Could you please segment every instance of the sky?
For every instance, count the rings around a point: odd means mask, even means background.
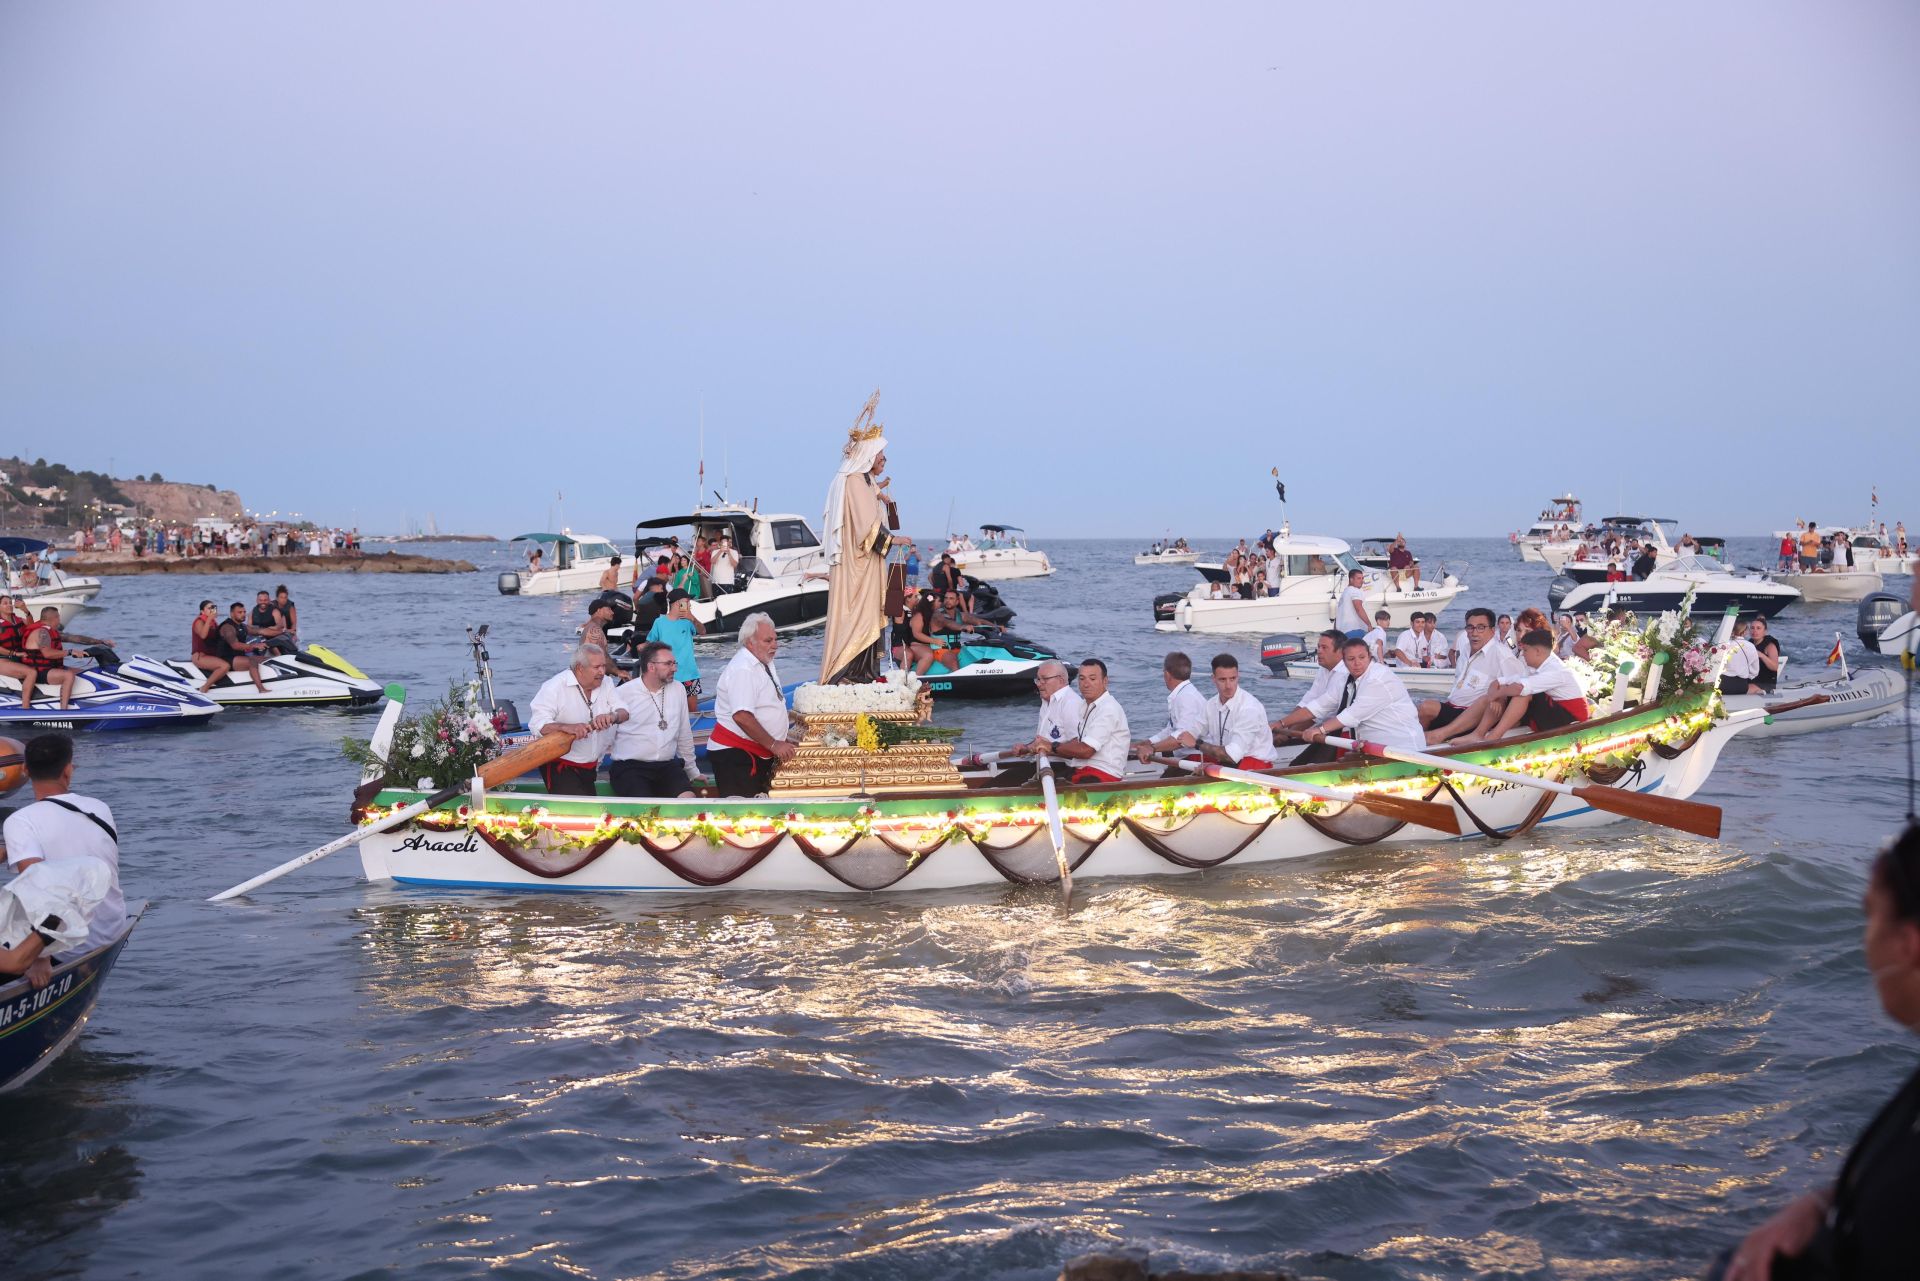
[[[1885,518],[1920,518],[1920,4],[1831,0],[1538,5],[1124,4],[165,3],[0,0],[0,452],[237,489],[250,506],[394,532],[433,516],[441,530],[513,534],[559,522],[615,536],[694,501],[703,420],[708,489],[817,518],[847,427],[875,388],[908,531],[1001,521],[1053,536],[1240,535],[1275,523],[1274,466],[1300,533],[1498,535],[1570,487],[1599,516],[1621,505],[1729,536],[1864,518],[1875,485]]]

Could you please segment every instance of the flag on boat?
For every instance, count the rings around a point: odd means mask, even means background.
[[[1843,659],[1843,648],[1840,636],[1837,632],[1834,644],[1826,660],[1826,665],[1831,666]]]
[[[1270,469],[1275,479],[1276,485],[1276,489],[1279,499],[1283,504],[1286,500],[1286,492],[1284,483],[1279,480],[1277,467]]]

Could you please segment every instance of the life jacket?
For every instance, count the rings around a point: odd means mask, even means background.
[[[230,662],[245,653],[244,648],[237,648],[227,641],[224,628],[231,622],[237,638],[243,646],[248,637],[246,627],[240,623],[233,623],[231,619],[222,621],[207,637],[207,651],[224,661]]]
[[[16,654],[23,650],[25,625],[16,617],[11,616],[0,621],[0,650],[12,654]]]
[[[45,623],[36,623],[27,629],[23,638],[24,664],[42,674],[63,666],[65,654],[50,652],[59,650],[61,634],[59,626]],[[27,642],[31,641],[35,632],[46,631],[48,638],[46,649],[27,648]]]

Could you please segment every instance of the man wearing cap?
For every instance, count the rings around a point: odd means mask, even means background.
[[[683,687],[690,712],[696,710],[702,691],[700,671],[695,654],[694,636],[705,633],[706,627],[693,615],[691,597],[684,589],[675,589],[668,593],[667,613],[653,622],[645,637],[647,642],[664,643],[670,647],[677,664],[677,675]]]

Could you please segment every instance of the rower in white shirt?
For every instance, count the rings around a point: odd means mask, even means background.
[[[660,797],[691,797],[693,776],[697,771],[694,740],[690,724],[688,702],[675,676],[678,666],[670,644],[651,641],[640,648],[637,679],[620,686],[615,696],[628,717],[615,731],[609,777],[612,793],[623,796]]]
[[[1310,746],[1296,758],[1296,764],[1328,760],[1338,753],[1323,741],[1329,732],[1409,750],[1422,750],[1426,744],[1417,711],[1401,680],[1382,665],[1373,664],[1364,643],[1355,638],[1347,642],[1341,653],[1347,676],[1336,697],[1331,691],[1309,707],[1321,720],[1303,734]]]
[[[1118,700],[1108,692],[1107,668],[1102,660],[1091,658],[1081,662],[1079,669],[1079,696],[1084,706],[1074,737],[1059,745],[1058,754],[1070,760],[1084,762],[1071,773],[1069,781],[1080,784],[1121,781],[1131,738],[1126,716]]]
[[[1558,729],[1588,720],[1592,711],[1585,692],[1573,674],[1553,652],[1554,635],[1542,627],[1522,632],[1519,638],[1519,660],[1506,679],[1492,687],[1491,694],[1506,700],[1505,711],[1481,737],[1495,741],[1523,723],[1534,732]]]
[[[547,792],[556,795],[595,795],[598,764],[613,742],[615,727],[627,715],[617,702],[613,688],[605,679],[608,663],[606,651],[598,644],[584,643],[575,648],[569,668],[543,683],[532,702],[529,726],[534,734],[566,734],[575,741],[563,757],[540,767]]]
[[[1201,746],[1204,755],[1210,760],[1246,770],[1270,769],[1275,757],[1273,733],[1266,709],[1253,694],[1240,687],[1240,674],[1237,660],[1232,654],[1222,653],[1212,660],[1212,678],[1217,694],[1207,702],[1208,731]]]
[[[1158,733],[1133,745],[1139,760],[1146,763],[1154,753],[1194,747],[1205,736],[1207,700],[1191,682],[1192,661],[1184,652],[1175,651],[1168,654],[1163,663],[1163,680],[1167,688],[1167,722]]]
[[[1748,637],[1748,630],[1753,616],[1749,615],[1740,619],[1734,631],[1726,664],[1723,668],[1719,688],[1721,694],[1743,694],[1749,692],[1760,671],[1759,652]]]
[[[1030,756],[1039,758],[1052,768],[1059,755],[1059,746],[1072,739],[1078,732],[1084,705],[1079,695],[1071,688],[1069,675],[1065,665],[1056,660],[1048,660],[1036,669],[1034,682],[1041,701],[1034,738],[1013,745],[1003,755],[1018,757]],[[1016,771],[1004,772],[994,780],[997,785],[1011,785],[1028,776],[1027,766],[1020,766]]]
[[[1292,734],[1314,723],[1317,719],[1309,706],[1324,697],[1330,688],[1338,698],[1338,686],[1344,683],[1345,673],[1340,657],[1346,638],[1343,632],[1330,628],[1320,633],[1317,638],[1315,659],[1314,678],[1306,694],[1295,708],[1270,726],[1271,730]]]
[[[1426,727],[1425,744],[1432,745],[1477,732],[1483,723],[1493,684],[1512,675],[1517,659],[1494,639],[1495,617],[1490,609],[1475,607],[1466,614],[1465,650],[1456,663],[1454,684],[1443,700],[1425,700],[1418,707],[1419,721]]]

